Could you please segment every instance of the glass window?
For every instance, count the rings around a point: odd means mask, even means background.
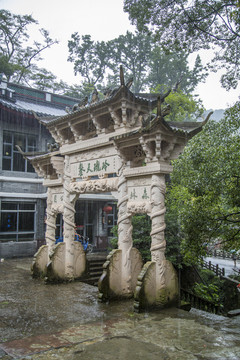
[[[0,231],[3,232],[9,232],[16,231],[17,229],[17,213],[12,213],[8,212],[10,213],[2,213],[1,216],[1,224]]]
[[[12,146],[9,144],[3,144],[3,155],[6,157],[11,157],[12,155]]]
[[[34,240],[33,237],[33,235],[31,234],[25,234],[19,233],[18,236],[18,241],[30,241]]]
[[[21,146],[22,151],[26,151],[26,136],[23,134],[15,134],[13,135],[14,143],[14,151],[17,144],[20,148]]]
[[[16,241],[16,235],[13,233],[4,233],[4,234],[0,232],[0,242],[3,242]]]
[[[24,152],[33,152],[37,150],[37,137],[32,135],[23,134],[17,133],[12,133],[4,131],[3,134],[3,157],[2,166],[3,170],[17,171],[22,172],[34,172],[32,165],[25,159],[23,157],[18,151],[16,145],[20,146]]]
[[[4,132],[4,142],[10,144],[12,144],[12,134],[10,133]]]
[[[2,164],[3,170],[11,170],[11,159],[9,159],[3,158],[3,160]]]
[[[27,172],[35,172],[34,168],[33,167],[29,161],[27,163]]]
[[[19,209],[22,210],[34,210],[35,208],[35,204],[33,203],[19,203]]]
[[[12,202],[2,202],[2,207],[1,205],[2,210],[17,210],[17,204]]]
[[[30,240],[34,240],[35,228],[35,203],[21,202],[2,202],[1,206],[0,221],[0,241],[11,241]]]
[[[19,171],[24,172],[25,170],[25,164],[26,160],[23,158],[22,154],[15,152],[14,151],[13,160],[13,171]]]
[[[30,148],[34,150],[32,151],[36,150],[36,137],[34,136],[28,136],[28,151],[31,151]]]
[[[26,212],[19,212],[19,223],[18,230],[22,232],[23,231],[34,231],[34,213]]]

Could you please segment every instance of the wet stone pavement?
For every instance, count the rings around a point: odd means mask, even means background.
[[[135,360],[139,359],[152,360],[208,360],[215,359],[228,360],[240,360],[240,317],[229,318],[209,314],[192,309],[189,313],[178,309],[173,309],[137,314],[133,312],[133,301],[113,302],[109,304],[99,304],[97,300],[98,291],[96,287],[79,282],[75,282],[67,284],[46,285],[40,280],[31,278],[30,267],[32,259],[10,259],[0,263],[0,360],[20,359],[53,360],[107,360],[128,359]]]

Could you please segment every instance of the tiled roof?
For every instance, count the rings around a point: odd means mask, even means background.
[[[22,112],[29,113],[35,112],[38,116],[45,115],[49,115],[62,116],[66,114],[65,110],[52,107],[39,104],[29,103],[31,102],[25,102],[22,100],[16,100],[16,102],[11,102],[0,98],[0,103],[5,106],[11,109]]]
[[[124,97],[129,100],[144,104],[146,106],[151,104],[152,107],[155,107],[157,102],[157,96],[155,95],[151,97],[144,96],[146,95],[144,94],[137,94],[137,96],[133,93],[125,86],[118,86],[120,87],[116,89],[107,97],[105,99],[99,100],[93,103],[88,103],[77,110],[64,115],[62,116],[64,117],[60,117],[53,119],[44,119],[43,122],[48,125],[52,125],[59,122],[65,121],[66,119],[69,120],[77,114],[81,114],[90,110],[94,111],[105,106],[109,106],[107,105],[118,98],[123,97]]]
[[[133,136],[137,134],[146,133],[150,132],[155,126],[162,125],[173,133],[180,135],[188,136],[191,137],[200,131],[201,131],[202,127],[206,124],[212,114],[212,113],[213,112],[209,113],[205,120],[201,122],[178,122],[166,121],[162,118],[157,116],[152,120],[150,122],[147,126],[144,126],[138,129],[139,130],[130,131],[126,133],[119,135],[111,137],[110,140],[114,140],[116,141],[129,137]]]
[[[27,87],[19,84],[9,83],[5,80],[0,79],[0,104],[10,109],[25,113],[30,114],[34,112],[37,116],[42,117],[52,116],[59,117],[66,115],[66,111],[65,110],[66,106],[72,106],[79,101],[79,99],[57,94],[55,94],[37,89]]]

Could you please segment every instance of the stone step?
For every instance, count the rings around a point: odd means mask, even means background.
[[[89,284],[97,286],[98,282],[99,279],[102,274],[103,270],[103,264],[105,263],[106,259],[106,258],[95,259],[89,258],[88,259],[88,277],[86,281]]]
[[[233,317],[238,316],[240,315],[240,309],[234,309],[236,310],[232,310],[227,313],[228,318],[229,317]]]
[[[91,268],[89,269],[89,273],[93,273],[91,274],[98,273],[102,273],[103,272],[103,268],[102,267],[100,268]]]
[[[93,271],[93,272],[96,271],[102,271],[103,269],[103,264],[89,264],[88,268],[90,272]]]
[[[105,262],[89,262],[88,261],[89,267],[102,267],[104,263]]]

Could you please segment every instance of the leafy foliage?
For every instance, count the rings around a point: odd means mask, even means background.
[[[135,34],[128,32],[124,35],[121,35],[117,38],[107,42],[94,42],[89,34],[81,36],[77,33],[72,34],[72,39],[68,42],[69,52],[69,56],[68,61],[73,62],[75,74],[79,74],[83,83],[91,84],[99,89],[103,90],[99,85],[100,80],[105,82],[105,87],[114,87],[119,86],[119,68],[122,64],[125,72],[126,82],[133,77],[132,91],[137,93],[148,90],[155,87],[160,84],[164,84],[169,87],[173,87],[177,81],[181,80],[180,88],[186,93],[189,93],[195,89],[199,82],[204,80],[207,75],[206,69],[202,66],[200,57],[197,56],[193,70],[189,69],[187,61],[188,56],[187,52],[173,53],[163,49],[155,43],[153,37],[139,32]]]
[[[152,44],[152,40],[150,36],[140,33],[134,34],[128,31],[127,31],[126,35],[121,35],[117,38],[109,42],[109,46],[110,54],[108,68],[112,70],[113,76],[108,76],[108,83],[111,83],[114,78],[119,72],[119,66],[123,65],[125,72],[125,76],[129,79],[131,76],[133,79],[132,92],[139,92],[146,88],[146,79],[148,71],[149,65],[149,60],[151,53]]]
[[[142,258],[144,262],[149,261],[151,258],[150,250],[151,242],[150,231],[151,233],[151,222],[149,218],[146,214],[137,214],[132,217],[132,221],[133,229],[132,234],[133,246],[139,250],[141,254]],[[111,247],[113,248],[117,248],[118,236],[118,227],[114,226],[112,230],[114,236],[111,241]]]
[[[204,127],[203,131],[194,137],[189,143],[184,152],[179,159],[174,162],[174,170],[171,179],[171,189],[169,193],[168,201],[169,211],[173,211],[177,216],[178,221],[181,226],[181,231],[183,239],[181,242],[181,247],[185,257],[185,261],[196,259],[205,254],[205,247],[203,245],[217,240],[227,250],[240,248],[240,206],[239,183],[240,148],[240,116],[240,104],[238,103],[233,107],[226,111],[224,119],[218,123],[211,121]]]
[[[165,116],[165,120],[170,121],[195,121],[199,119],[203,114],[204,108],[200,100],[195,99],[192,95],[188,94],[184,94],[181,90],[177,90],[179,91],[172,92],[167,96],[165,101],[169,105],[171,110],[169,115]],[[154,89],[153,93],[161,93],[166,86],[160,85]]]
[[[194,287],[193,288],[194,293],[198,296],[208,301],[212,302],[216,305],[218,305],[220,300],[219,292],[219,288],[215,285],[214,284],[210,284],[206,285],[202,283],[196,283]]]
[[[151,235],[150,237],[151,229],[151,222],[149,217],[145,214],[140,214],[133,216],[132,220],[133,230],[132,236],[133,238],[133,244],[140,252],[142,256],[144,262],[149,261],[151,258],[150,250],[151,244]]]
[[[56,40],[51,39],[47,30],[41,28],[39,31],[43,40],[40,42],[34,40],[32,45],[29,45],[30,37],[28,31],[28,27],[31,25],[37,25],[37,21],[33,19],[31,15],[15,15],[5,10],[0,10],[0,72],[3,72],[9,80],[19,83],[28,83],[32,75],[40,72],[35,63],[40,60],[42,52],[57,42]]]
[[[206,79],[208,73],[207,72],[206,68],[202,65],[200,56],[198,54],[196,57],[194,66],[191,71],[188,64],[188,53],[181,51],[176,52],[170,51],[166,49],[164,50],[162,46],[158,46],[154,43],[154,39],[152,38],[153,45],[148,64],[149,70],[147,80],[150,88],[153,89],[158,86],[162,84],[173,88],[176,82],[180,82],[179,87],[186,95],[192,93],[198,84]]]
[[[240,77],[239,69],[240,65],[239,57],[240,51],[239,47],[240,29],[240,10],[239,1],[235,0],[228,1],[224,0],[209,0],[205,1],[195,0],[190,2],[187,0],[179,0],[175,1],[169,0],[141,0],[137,1],[133,0],[124,0],[124,10],[129,13],[130,18],[134,24],[136,24],[139,31],[152,32],[155,34],[155,38],[166,48],[187,50],[192,52],[201,49],[210,49],[212,45],[219,47],[213,60],[215,69],[217,64],[221,67],[226,69],[226,73],[222,77],[222,84],[227,88],[235,88]]]
[[[141,254],[143,261],[146,262],[151,260],[151,254],[150,250],[151,244],[151,235],[150,237],[151,229],[151,221],[149,217],[145,214],[137,214],[132,217],[133,232],[132,232],[133,246],[139,250]],[[171,213],[167,213],[166,218],[167,225],[166,234],[167,243],[166,254],[166,258],[172,262],[176,267],[181,267],[182,258],[180,254],[180,240],[179,233],[180,229],[176,221],[175,214]],[[111,240],[111,248],[118,248],[118,227],[115,225],[112,229],[113,237]]]
[[[71,35],[71,39],[68,43],[69,53],[68,61],[73,62],[75,75],[79,73],[82,76],[84,83],[94,86],[97,82],[102,80],[105,72],[106,64],[108,60],[109,53],[105,42],[95,42],[92,40],[90,35],[86,35],[80,36],[77,32]]]

